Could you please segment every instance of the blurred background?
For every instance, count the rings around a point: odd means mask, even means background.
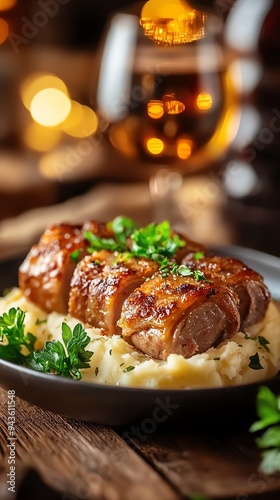
[[[280,234],[279,227],[280,205],[280,6],[278,0],[192,0],[192,6],[209,12],[222,24],[221,45],[227,60],[227,74],[230,80],[225,101],[226,130],[219,130],[219,141],[213,143],[193,165],[187,161],[192,152],[188,138],[178,142],[168,161],[162,152],[164,141],[157,139],[151,142],[147,139],[143,147],[133,147],[141,138],[145,123],[135,116],[126,123],[126,130],[113,126],[99,111],[96,96],[106,37],[114,12],[128,12],[139,17],[145,2],[117,0],[0,0],[0,258],[7,258],[24,253],[49,224],[62,221],[78,222],[88,218],[107,220],[121,213],[134,217],[140,223],[151,222],[155,213],[148,182],[160,164],[168,164],[168,169],[180,170],[183,180],[175,176],[180,185],[176,201],[180,219],[190,237],[211,245],[238,244],[280,256]],[[171,142],[176,135],[173,115],[180,112],[166,93],[165,100],[145,102],[151,119],[162,119],[162,131]],[[204,113],[215,105],[215,93],[199,93],[196,99],[197,113]],[[150,74],[146,68],[145,83],[149,82]],[[114,84],[113,72],[107,77]],[[168,116],[162,118],[163,108]]]

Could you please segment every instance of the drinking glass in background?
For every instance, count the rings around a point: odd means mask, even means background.
[[[228,67],[227,55],[223,43],[223,21],[212,13],[204,14],[203,36],[199,39],[187,43],[169,46],[157,44],[145,35],[139,21],[140,11],[137,15],[128,13],[117,13],[112,17],[102,48],[102,54],[97,89],[93,92],[92,103],[97,110],[111,144],[125,158],[130,160],[131,168],[141,168],[141,174],[148,169],[150,180],[150,189],[155,211],[154,218],[158,221],[167,217],[174,226],[186,225],[177,203],[178,191],[182,183],[183,176],[211,168],[215,169],[219,167],[229,148],[237,132],[239,124],[239,106],[238,99]]]

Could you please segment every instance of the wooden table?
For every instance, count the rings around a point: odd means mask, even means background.
[[[190,428],[170,429],[159,426],[155,433],[140,440],[133,437],[132,427],[121,429],[74,421],[35,407],[26,402],[16,398],[16,493],[9,492],[7,488],[8,459],[9,455],[7,421],[7,392],[0,389],[0,499],[35,500],[165,500],[177,500],[185,498],[231,498],[236,500],[265,499],[280,499],[280,476],[268,477],[258,472],[259,456],[253,437],[245,431],[237,432],[232,429],[229,434],[216,432],[210,435],[193,432]]]

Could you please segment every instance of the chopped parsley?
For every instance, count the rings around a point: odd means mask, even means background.
[[[111,237],[107,238],[102,238],[89,231],[85,231],[84,238],[89,242],[88,252],[91,253],[104,249],[113,252],[118,252],[115,263],[122,262],[131,257],[135,258],[140,257],[155,261],[160,265],[160,270],[163,277],[167,277],[170,272],[182,276],[193,276],[197,281],[202,280],[207,281],[203,273],[199,270],[191,271],[187,266],[174,263],[170,263],[170,259],[174,256],[178,249],[186,245],[186,242],[180,238],[178,234],[173,234],[169,221],[164,221],[159,224],[153,223],[138,229],[133,220],[123,216],[119,216],[107,224],[107,228],[111,233]],[[79,249],[71,254],[71,258],[77,262],[79,258]],[[196,252],[193,259],[198,260],[204,256],[204,252]]]
[[[99,368],[98,365],[95,369],[95,375],[97,376],[99,372]]]
[[[250,432],[265,431],[262,435],[256,439],[257,446],[262,449],[262,460],[260,464],[260,471],[267,474],[274,474],[280,471],[280,425],[276,425],[280,423],[280,396],[275,396],[267,386],[261,386],[257,395],[257,412],[259,420],[253,423],[249,430]]]
[[[249,357],[250,362],[248,366],[252,369],[255,370],[259,370],[263,369],[263,367],[260,362],[259,355],[260,354],[256,353],[255,354]]]
[[[200,280],[207,281],[207,280],[204,275],[200,270],[196,270],[192,271],[190,268],[185,265],[180,265],[176,263],[171,263],[167,260],[165,260],[161,266],[160,269],[162,276],[166,278],[169,274],[177,275],[185,277],[190,276],[194,278],[195,280],[200,281]]]
[[[261,346],[267,351],[265,352],[270,352],[270,348],[268,346],[270,343],[267,339],[261,336],[258,336],[258,341]]]
[[[83,252],[83,249],[81,248],[79,249],[77,249],[73,251],[70,255],[71,260],[75,262],[76,264],[78,263],[80,258],[81,252]]]
[[[173,257],[177,250],[181,247],[185,246],[185,241],[181,240],[178,234],[172,235],[172,231],[168,221],[164,221],[159,224],[152,223],[143,228],[134,231],[131,236],[132,242],[131,251],[134,256],[150,259],[161,264],[167,259]]]
[[[204,252],[197,252],[193,255],[193,259],[195,260],[199,260],[205,257]]]
[[[38,318],[37,317],[35,324],[37,326],[41,325],[42,324],[47,323],[47,319],[43,319],[41,320]]]
[[[111,357],[112,353],[112,349],[109,350],[109,354]]]
[[[135,369],[135,367],[133,366],[129,366],[127,367],[122,371],[125,373],[127,373]]]

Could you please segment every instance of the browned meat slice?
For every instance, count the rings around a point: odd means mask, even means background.
[[[76,264],[71,255],[76,250],[81,250],[76,257],[81,258],[85,255],[87,245],[83,237],[80,226],[75,226],[68,224],[61,224],[52,226],[45,231],[38,244],[33,246],[19,270],[19,285],[26,297],[48,312],[56,311],[65,314],[67,311],[67,307],[69,295],[70,283]]]
[[[161,273],[156,273],[152,278],[147,280],[126,299],[123,305],[121,318],[118,324],[122,329],[122,333],[125,339],[132,342],[136,348],[153,357],[166,360],[169,354],[182,354],[186,359],[197,353],[201,353],[225,340],[229,339],[239,330],[240,322],[240,317],[238,309],[238,297],[230,288],[224,285],[199,282],[189,277],[183,277],[171,274],[166,278],[162,277]]]
[[[122,306],[125,299],[130,295],[133,290],[139,286],[149,277],[158,270],[159,265],[154,262],[144,259],[137,259],[131,258],[127,259],[122,262],[116,262],[116,254],[105,250],[102,250],[84,258],[77,266],[71,282],[71,286],[69,304],[69,311],[71,315],[92,326],[102,328],[110,335],[121,332],[116,323],[120,316]]]
[[[217,279],[232,287],[235,292],[238,296],[240,300],[239,310],[241,318],[241,327],[245,328],[261,321],[266,313],[270,299],[270,294],[265,284],[261,275],[249,268],[239,260],[228,257],[214,256],[209,256],[195,261],[188,257],[182,260],[188,267],[200,269],[204,274],[206,278],[210,280]]]

